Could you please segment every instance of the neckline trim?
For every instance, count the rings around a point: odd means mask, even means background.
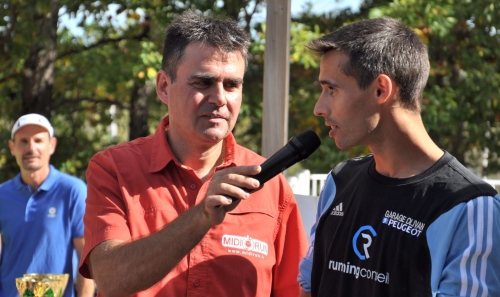
[[[443,156],[430,167],[421,173],[417,175],[411,177],[405,178],[393,178],[385,176],[376,171],[375,166],[375,159],[373,158],[370,163],[368,169],[368,173],[371,178],[378,183],[389,186],[404,185],[415,183],[423,180],[431,176],[435,173],[445,165],[451,161],[454,157],[445,150]]]

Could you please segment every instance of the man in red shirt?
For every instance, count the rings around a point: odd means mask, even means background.
[[[87,172],[88,192],[85,225],[85,243],[80,270],[83,276],[95,278],[100,294],[107,296],[277,296],[296,296],[300,292],[296,279],[299,261],[307,249],[307,241],[297,205],[290,187],[281,174],[265,183],[263,188],[250,194],[243,189],[258,189],[258,181],[249,177],[258,173],[264,158],[236,144],[231,132],[237,119],[242,99],[242,87],[249,43],[248,36],[234,21],[203,18],[189,11],[176,19],[167,30],[164,46],[162,69],[156,77],[157,96],[169,107],[169,115],[163,119],[154,135],[112,147],[95,155],[90,161]]]

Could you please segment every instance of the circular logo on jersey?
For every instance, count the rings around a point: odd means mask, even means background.
[[[56,208],[54,207],[50,207],[48,211],[48,217],[51,218],[55,218],[56,216]]]
[[[374,238],[377,234],[373,227],[369,225],[365,225],[367,226],[362,226],[355,234],[352,241],[352,245],[355,253],[359,258],[361,260],[365,260],[370,258],[370,256],[368,252],[368,248],[371,246],[372,242],[372,235]],[[364,252],[364,256],[359,250],[357,245],[358,237],[361,235],[362,238],[363,236],[364,241],[362,244]],[[363,233],[363,231],[367,231],[371,233],[371,235],[369,234]]]

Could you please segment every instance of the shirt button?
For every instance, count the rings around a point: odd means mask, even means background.
[[[191,184],[190,187],[190,189],[194,190],[194,188],[195,190],[197,186],[196,185],[196,184]]]
[[[197,287],[201,286],[200,285],[200,284],[199,280],[195,280],[194,282],[194,286]]]

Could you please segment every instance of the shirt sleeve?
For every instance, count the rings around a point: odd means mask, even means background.
[[[284,209],[280,214],[278,220],[279,224],[275,241],[276,264],[273,270],[273,283],[272,296],[279,297],[298,296],[300,291],[296,278],[298,271],[298,265],[301,258],[305,253],[307,248],[307,239],[299,209],[292,191],[285,178],[280,175],[280,192],[282,196],[280,199]]]
[[[442,215],[429,226],[426,234],[432,262],[431,287],[434,296],[500,296],[500,198],[498,193],[495,197],[483,196],[473,199],[466,203],[461,203]]]
[[[311,275],[313,259],[314,245],[316,228],[320,218],[333,202],[336,192],[336,188],[335,183],[331,174],[328,174],[323,189],[321,190],[317,208],[316,221],[312,227],[310,231],[310,245],[308,250],[304,258],[300,261],[299,268],[299,273],[297,279],[303,291],[307,292],[311,292]]]
[[[127,225],[126,207],[121,195],[120,186],[117,179],[112,159],[113,158],[105,153],[97,153],[90,161],[86,172],[87,182],[87,192],[86,209],[84,217],[85,230],[84,235],[85,243],[80,262],[79,272],[85,277],[90,278],[90,273],[88,267],[87,259],[90,252],[93,248],[102,242],[111,239],[117,239],[125,241],[131,241],[130,231]]]
[[[71,222],[71,226],[72,238],[78,238],[83,237],[84,233],[84,225],[83,218],[85,211],[85,202],[87,195],[87,191],[86,184],[82,180],[74,178],[74,180],[71,192],[72,209],[71,211],[72,215]]]

